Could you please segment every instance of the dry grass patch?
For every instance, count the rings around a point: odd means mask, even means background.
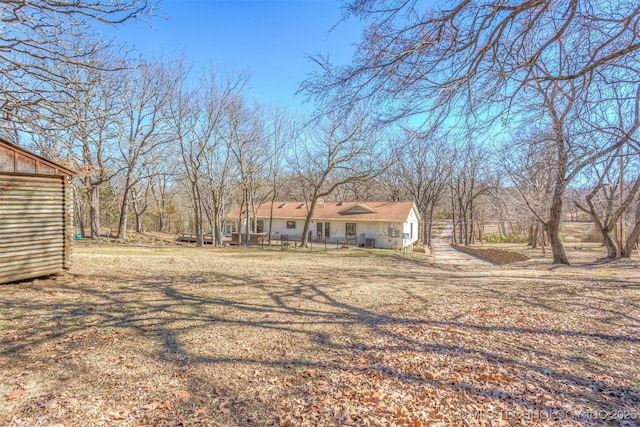
[[[428,425],[440,422],[446,425],[505,423],[517,425],[603,425],[637,424],[640,397],[640,277],[636,264],[592,268],[504,267],[468,268],[433,265],[424,260],[359,251],[318,253],[206,249],[170,246],[148,247],[107,244],[79,244],[70,276],[0,287],[0,423],[4,425],[234,425]]]

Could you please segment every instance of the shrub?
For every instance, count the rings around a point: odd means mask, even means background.
[[[515,235],[511,236],[497,235],[488,235],[490,236],[485,236],[484,241],[487,243],[524,243],[528,242],[528,237],[524,235]]]

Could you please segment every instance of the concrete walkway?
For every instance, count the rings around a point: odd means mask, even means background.
[[[434,256],[436,263],[455,265],[480,266],[492,266],[492,263],[482,260],[462,252],[455,250],[450,244],[453,228],[452,221],[448,221],[446,226],[439,237],[432,239],[432,246],[434,250],[433,256]]]

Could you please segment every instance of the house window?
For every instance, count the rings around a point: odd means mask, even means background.
[[[356,223],[346,223],[346,237],[355,237],[356,235]]]
[[[287,229],[296,229],[296,222],[294,221],[287,221]]]
[[[256,232],[259,233],[263,233],[264,231],[264,220],[260,219],[258,219],[256,223]]]

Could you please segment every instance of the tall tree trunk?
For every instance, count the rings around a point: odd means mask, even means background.
[[[166,202],[163,194],[162,196],[160,213],[159,211],[158,216],[158,231],[165,233],[165,228]]]
[[[638,221],[626,240],[626,242],[622,256],[628,258],[630,257],[635,246],[637,247],[638,240],[640,237],[640,221]]]
[[[638,241],[640,238],[640,203],[636,204],[635,221],[635,225],[632,231],[630,232],[624,245],[623,257],[629,258],[633,252],[634,248],[637,248]]]
[[[314,197],[311,201],[304,225],[301,240],[301,247],[307,247],[307,236],[310,226],[313,215],[317,201],[317,197]]]
[[[427,215],[423,215],[424,220],[423,221],[421,233],[422,233],[422,241],[425,246],[430,246],[429,224],[429,222],[427,218]]]
[[[601,220],[593,208],[589,213],[593,221],[595,226],[603,240],[603,244],[607,251],[607,258],[614,259],[618,257],[621,249],[618,242],[616,242],[615,235],[615,226],[613,221],[605,220],[606,224]],[[589,204],[593,206],[590,200],[589,199]]]
[[[91,189],[90,194],[90,207],[89,211],[90,219],[90,231],[91,239],[98,239],[100,236],[100,195],[98,186],[94,185]]]
[[[129,206],[129,196],[131,189],[131,185],[133,170],[130,168],[126,176],[124,186],[123,197],[120,214],[118,229],[118,239],[126,239],[127,235],[128,216]]]
[[[454,244],[456,243],[456,217],[455,204],[455,200],[452,196],[451,200],[452,208],[452,230],[451,243]],[[451,192],[453,197],[453,189]]]
[[[203,210],[201,200],[198,198],[196,201],[196,205],[195,209],[196,219],[195,227],[196,237],[196,247],[204,247],[204,241],[203,218]]]
[[[76,188],[74,185],[73,189],[74,199],[74,211],[76,215],[77,219],[77,224],[81,234],[83,238],[85,237],[84,224],[84,213],[82,208],[81,201]]]
[[[224,245],[223,244],[222,227],[222,223],[221,216],[219,208],[218,208],[216,214],[215,212],[214,231],[215,237],[214,242],[215,246],[219,247]]]
[[[564,188],[564,181],[562,182],[557,182],[553,194],[548,225],[548,234],[553,256],[552,264],[561,264],[570,265],[560,238],[560,225],[562,217],[562,212]]]
[[[535,220],[529,224],[528,235],[528,246],[529,246],[533,249],[537,248],[538,234],[538,224]]]
[[[274,186],[274,190],[272,193],[270,210],[269,217],[268,231],[269,241],[269,246],[271,246],[272,227],[273,221],[273,213],[275,200],[277,195],[275,189],[275,184]]]
[[[136,209],[134,209],[135,213],[136,225],[136,232],[138,233],[142,233],[143,231],[142,226],[143,212],[141,212]]]
[[[468,212],[462,206],[462,202],[460,199],[460,237],[464,245],[467,246],[469,245],[469,240],[468,229],[469,223]]]
[[[203,247],[204,243],[203,232],[203,226],[202,221],[203,217],[202,208],[202,204],[200,198],[200,194],[197,182],[191,182],[191,188],[194,211],[194,225],[196,237],[196,247]]]
[[[621,251],[621,247],[619,247],[615,240],[615,226],[613,230],[606,228],[601,229],[601,233],[603,237],[603,242],[607,250],[607,258],[614,259],[620,257]],[[599,227],[599,223],[595,226]]]
[[[473,203],[471,202],[469,206],[468,213],[469,211],[469,230],[468,234],[469,240],[469,244],[472,244],[476,242],[474,242],[475,236],[475,226],[474,222],[475,220],[473,207]]]
[[[214,194],[213,207],[213,222],[212,226],[213,240],[213,245],[217,247],[222,245],[222,241],[220,219],[220,207],[218,202]]]
[[[128,190],[125,190],[123,201],[121,208],[119,221],[118,226],[118,239],[127,239],[127,233],[128,213],[129,209]]]
[[[248,231],[248,225],[247,221],[243,221],[242,212],[245,205],[244,192],[242,192],[243,198],[240,204],[240,208],[238,220],[238,231],[237,229],[239,239],[238,243],[239,247],[244,245],[243,237]],[[248,208],[247,206],[247,219],[248,217]]]
[[[130,200],[131,187],[130,186],[130,176],[127,176],[125,183],[124,191],[123,196],[123,200],[121,206],[120,215],[118,225],[118,239],[127,239],[128,217],[129,209],[131,201]]]
[[[219,247],[224,245],[223,226],[224,218],[223,220],[224,202],[225,194],[224,190],[221,185],[216,192],[215,190],[214,199],[214,231],[215,235],[214,244]]]
[[[433,221],[433,207],[431,207],[426,210],[424,214],[423,231],[423,242],[426,246],[430,247],[431,245]]]
[[[543,256],[546,256],[546,249],[545,232],[547,229],[547,225],[545,224],[540,224],[539,229],[539,241],[542,251]]]

